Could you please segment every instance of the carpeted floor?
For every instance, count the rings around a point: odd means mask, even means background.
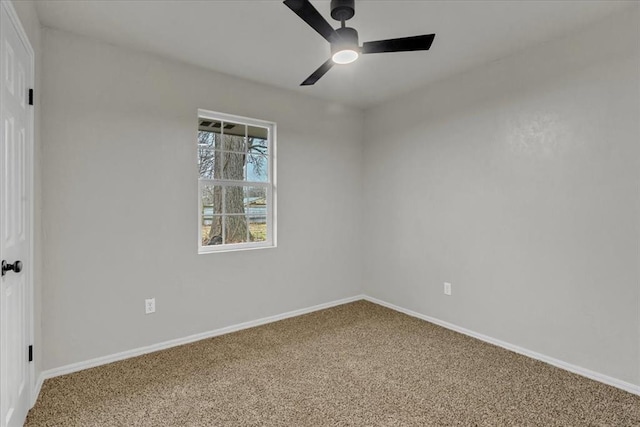
[[[26,426],[422,426],[640,426],[640,397],[584,378],[431,324],[364,301],[360,301],[322,311],[47,380],[36,404],[29,414]]]

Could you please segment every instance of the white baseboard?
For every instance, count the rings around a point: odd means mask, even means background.
[[[31,400],[31,406],[32,408],[35,404],[40,393],[43,384],[45,379],[45,373],[41,372],[38,377],[34,386],[33,385]]]
[[[640,386],[630,383],[584,368],[514,345],[470,330],[408,309],[403,308],[398,306],[376,298],[364,295],[365,300],[426,321],[460,333],[523,355],[549,364],[596,381],[621,389],[636,395],[640,395]]]
[[[151,345],[79,362],[48,370],[41,372],[34,387],[32,401],[32,405],[35,404],[41,388],[45,380],[51,378],[99,366],[153,352],[202,340],[270,323],[289,318],[298,316],[364,299],[363,295],[355,296],[334,301],[263,318],[234,325],[206,332],[196,334]]]
[[[114,354],[100,357],[81,362],[71,364],[41,372],[33,388],[32,405],[35,403],[45,380],[51,378],[118,361],[161,350],[258,326],[360,300],[365,300],[446,328],[480,340],[506,349],[591,379],[626,391],[640,396],[640,386],[636,385],[568,363],[497,339],[464,328],[387,302],[367,295],[358,295],[351,297],[259,319],[185,337],[171,340]]]

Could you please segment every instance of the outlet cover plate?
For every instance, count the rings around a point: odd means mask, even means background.
[[[451,283],[445,282],[444,283],[444,294],[450,296],[452,294],[451,291]]]
[[[150,314],[155,312],[155,298],[151,298],[149,299],[145,299],[145,314]]]

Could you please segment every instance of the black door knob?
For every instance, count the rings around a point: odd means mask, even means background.
[[[5,275],[7,271],[14,271],[15,273],[19,273],[22,269],[22,262],[20,261],[16,261],[12,264],[7,263],[4,259],[2,262],[1,267],[2,271],[1,275],[3,276]]]

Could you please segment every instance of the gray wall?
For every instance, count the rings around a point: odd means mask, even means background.
[[[42,244],[44,254],[42,323],[44,368],[48,369],[361,293],[367,294],[561,360],[639,385],[640,329],[638,241],[640,237],[638,35],[638,4],[631,11],[569,38],[553,41],[363,112],[52,30],[43,32],[43,80]],[[195,116],[198,107],[278,122],[279,248],[209,255],[196,255]],[[157,297],[157,314],[143,315],[143,298]],[[442,295],[443,281],[453,282],[453,297]]]
[[[640,384],[639,317],[640,124],[638,3],[623,16],[616,16],[571,37],[545,44],[433,85],[417,93],[403,96],[366,113],[364,164],[365,259],[364,288],[372,296],[469,329],[631,383]],[[453,285],[452,297],[442,294],[445,280]]]
[[[44,31],[43,130],[45,137],[43,170],[44,300],[42,307],[45,369],[72,363],[356,295],[361,292],[360,240],[362,112],[333,104],[71,35],[48,29]],[[196,145],[197,108],[201,108],[278,122],[278,248],[202,255],[197,255],[197,186]],[[155,297],[157,309],[154,315],[144,315],[144,298]]]
[[[41,296],[43,280],[41,274],[42,263],[41,216],[42,209],[41,200],[41,163],[42,159],[41,152],[41,135],[40,130],[41,110],[40,95],[42,68],[41,28],[34,2],[24,0],[20,1],[13,1],[12,3],[29,39],[35,55],[35,83],[34,112],[35,116],[34,133],[34,227],[32,231],[34,235],[34,313],[34,344],[35,382],[42,369],[42,340],[41,319],[42,301]]]

